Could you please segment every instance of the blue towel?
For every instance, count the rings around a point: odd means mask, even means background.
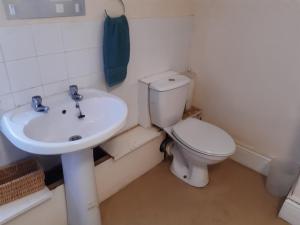
[[[130,48],[129,27],[127,19],[125,15],[119,17],[113,18],[107,16],[104,23],[103,53],[104,67],[105,79],[109,87],[119,84],[125,80],[127,73],[127,67],[129,62],[130,54]]]

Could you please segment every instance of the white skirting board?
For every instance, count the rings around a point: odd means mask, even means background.
[[[279,214],[279,217],[285,220],[291,224],[294,225],[300,225],[300,180],[298,177],[298,181],[295,184],[291,190],[282,207]]]
[[[250,146],[243,145],[237,142],[237,146],[235,154],[231,157],[231,159],[257,172],[266,176],[268,174],[269,166],[271,159],[267,157],[253,151],[253,148],[249,147]]]
[[[289,223],[293,225],[300,225],[300,204],[288,198],[287,198],[284,203],[280,211],[279,216],[279,217],[283,219]]]
[[[25,213],[14,218],[9,221],[4,225],[67,225],[66,203],[64,190],[64,186],[62,185],[51,191],[52,195],[51,199],[33,208]]]
[[[46,186],[43,190],[37,192],[17,200],[4,205],[0,206],[0,225],[7,223],[7,222],[16,217],[26,212],[51,199],[53,194],[52,193]]]

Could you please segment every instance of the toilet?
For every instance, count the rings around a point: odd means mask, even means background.
[[[183,114],[187,98],[190,81],[188,77],[173,72],[168,74],[168,76],[162,76],[149,83],[149,110],[151,123],[165,130],[166,132],[174,141],[171,145],[170,150],[173,156],[172,163],[170,167],[171,172],[177,177],[183,181],[195,187],[203,187],[207,185],[209,181],[207,165],[214,164],[221,162],[235,153],[235,144],[231,136],[221,129],[213,125],[195,118],[182,119]]]

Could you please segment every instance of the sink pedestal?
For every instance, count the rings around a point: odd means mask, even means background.
[[[104,142],[114,135],[125,125],[128,112],[126,103],[120,98],[99,90],[93,89],[84,89],[79,92],[84,97],[80,102],[80,110],[75,105],[75,101],[65,93],[58,94],[47,99],[47,104],[50,108],[49,113],[42,113],[34,111],[30,105],[25,105],[4,113],[0,118],[0,123],[1,131],[15,146],[24,151],[29,153],[41,155],[61,155],[64,175],[66,197],[68,218],[68,225],[101,225],[101,221],[96,188],[95,169],[92,149],[87,149],[98,145]],[[78,112],[83,110],[85,117],[78,117]]]
[[[92,149],[89,149],[61,155],[63,168],[65,188],[67,206],[68,220],[68,225],[101,225],[100,211],[98,202],[98,198],[96,189],[95,174],[94,166],[93,153]]]

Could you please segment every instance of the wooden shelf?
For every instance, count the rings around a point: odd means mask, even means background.
[[[183,119],[189,118],[190,117],[194,117],[200,119],[202,119],[202,110],[194,106],[192,106],[189,110],[184,112]]]

